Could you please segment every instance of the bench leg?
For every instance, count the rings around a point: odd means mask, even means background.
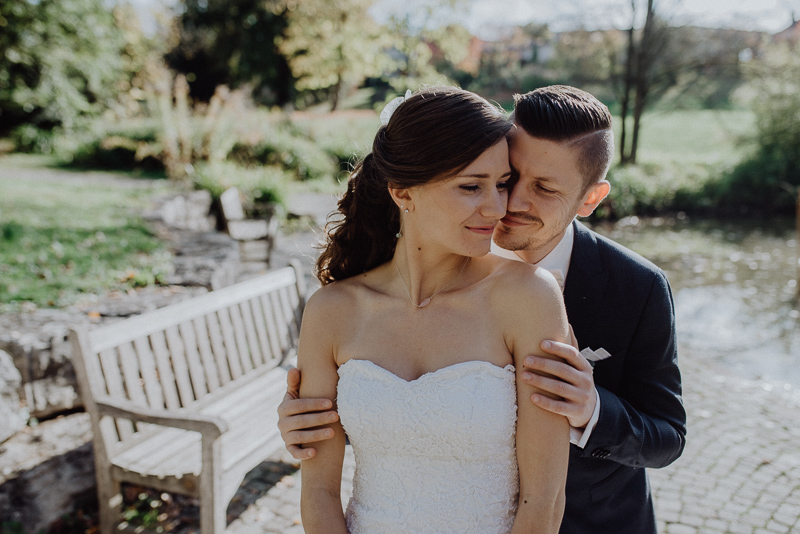
[[[223,497],[220,472],[221,468],[221,443],[220,439],[208,440],[204,438],[202,442],[202,454],[203,460],[200,481],[200,520],[201,534],[224,534],[227,524],[226,515],[227,503]]]
[[[97,476],[98,488],[100,531],[101,534],[112,534],[115,530],[120,520],[122,499],[121,488],[121,484],[109,476]]]
[[[226,515],[227,509],[227,504],[218,496],[212,500],[203,500],[200,505],[200,526],[201,534],[223,534],[227,526],[227,519]]]

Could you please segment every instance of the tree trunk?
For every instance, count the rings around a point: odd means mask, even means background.
[[[331,112],[336,111],[339,103],[339,96],[341,89],[342,83],[342,79],[341,75],[337,75],[337,81],[333,88],[332,93]]]
[[[655,19],[653,0],[648,0],[646,18],[639,44],[636,62],[634,102],[633,116],[634,120],[630,150],[627,163],[636,164],[637,160],[638,144],[642,114],[646,106],[650,88],[650,72],[655,53],[653,36]]]
[[[635,27],[636,0],[631,0],[632,15],[631,26],[628,32],[628,45],[624,71],[620,113],[621,117],[620,154],[620,165],[627,165],[630,161],[630,157],[627,148],[627,119],[630,109],[630,97],[633,90],[633,75],[636,59]]]

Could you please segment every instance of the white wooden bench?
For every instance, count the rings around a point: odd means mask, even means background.
[[[70,333],[74,364],[83,401],[91,416],[102,534],[110,534],[121,521],[121,481],[199,498],[202,534],[223,533],[226,527],[226,508],[247,472],[284,446],[277,428],[277,407],[284,395],[287,361],[292,362],[305,300],[303,277],[296,265],[113,324],[92,329],[73,329]]]

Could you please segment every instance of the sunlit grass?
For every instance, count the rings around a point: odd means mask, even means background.
[[[0,310],[10,310],[25,302],[47,307],[68,305],[88,295],[99,295],[113,289],[124,289],[158,283],[171,267],[171,258],[164,245],[136,214],[162,185],[152,183],[142,187],[133,187],[114,184],[112,179],[101,182],[48,179],[42,180],[13,180],[0,175]]]
[[[645,114],[642,121],[638,159],[640,163],[666,164],[676,162],[690,164],[702,164],[731,166],[738,163],[747,148],[746,137],[752,134],[755,122],[755,114],[747,110],[673,110],[662,112],[653,112]],[[620,137],[620,121],[616,116],[615,134],[618,144]]]

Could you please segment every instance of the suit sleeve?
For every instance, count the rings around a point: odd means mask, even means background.
[[[602,387],[597,387],[601,405],[598,422],[581,455],[611,460],[627,466],[658,468],[667,466],[680,456],[685,446],[686,432],[686,415],[681,396],[681,379],[677,361],[674,305],[669,284],[664,273],[658,270],[653,278],[640,320],[635,329],[625,356],[625,368],[618,391],[614,393]]]

